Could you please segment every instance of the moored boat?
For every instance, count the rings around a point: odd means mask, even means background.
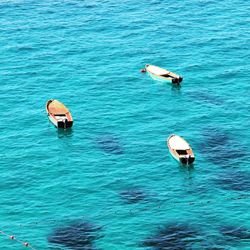
[[[169,136],[167,140],[167,144],[170,152],[173,157],[174,158],[178,161],[183,164],[188,165],[192,164],[194,162],[195,158],[193,151],[189,144],[181,137],[173,134]]]
[[[73,119],[71,114],[67,107],[65,107],[63,103],[62,103],[57,100],[55,100],[51,99],[53,100],[48,100],[46,104],[46,109],[48,116],[49,120],[58,128],[62,128],[64,129],[72,127],[73,123]]]
[[[147,64],[145,67],[144,71],[142,69],[141,72],[145,72],[146,70],[151,76],[151,77],[155,78],[159,80],[168,81],[172,82],[174,84],[178,85],[182,82],[183,78],[180,76],[176,74],[165,69],[161,68],[157,66]]]

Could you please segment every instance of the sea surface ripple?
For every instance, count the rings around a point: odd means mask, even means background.
[[[0,109],[2,114],[0,122],[0,169],[1,230],[31,244],[36,250],[57,249],[141,250],[146,249],[239,249],[246,250],[250,248],[250,215],[249,211],[250,173],[249,167],[250,123],[249,115],[250,105],[249,69],[250,63],[249,2],[241,0],[190,0],[176,1],[154,0],[142,1],[126,0],[122,1],[108,0],[99,1],[73,0],[64,1],[0,0]],[[195,166],[191,170],[180,166],[171,157],[166,146],[166,138],[173,133],[181,135],[191,144],[196,156]],[[70,109],[74,119],[73,129],[67,132],[57,131],[46,117],[45,104],[48,99],[59,99]],[[140,69],[148,63],[160,66],[182,75],[184,79],[181,89],[155,81],[145,74],[140,74]],[[9,240],[5,235],[0,235],[0,249],[9,250],[26,248],[17,242]],[[78,246],[81,237],[83,246]]]

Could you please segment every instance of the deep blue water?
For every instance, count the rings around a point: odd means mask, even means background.
[[[250,249],[249,231],[250,227],[249,199],[250,185],[249,154],[250,132],[249,44],[249,3],[242,0],[206,0],[162,1],[158,0],[140,1],[129,0],[83,1],[78,0],[58,1],[0,0],[0,108],[1,112],[0,157],[0,195],[1,207],[0,212],[1,230],[31,244],[36,249],[97,249],[101,250],[186,249]],[[197,158],[192,170],[182,167],[171,157],[166,146],[166,138],[173,133],[183,136],[191,145]],[[73,130],[59,133],[46,118],[45,104],[48,99],[59,99],[70,109],[74,119]],[[184,79],[181,89],[168,84],[155,81],[139,71],[147,63],[157,65],[182,75]],[[70,232],[72,223],[81,227],[81,222],[94,237],[88,236],[88,244],[74,238],[78,231]],[[0,234],[0,249],[24,249],[21,244]],[[194,241],[181,238],[188,227],[198,234]],[[56,244],[53,240],[60,230],[64,231]],[[170,236],[167,231],[174,232],[173,225],[183,225]],[[235,231],[234,236],[224,232],[229,227]],[[169,238],[164,249],[163,237]],[[163,233],[160,228],[171,228]]]

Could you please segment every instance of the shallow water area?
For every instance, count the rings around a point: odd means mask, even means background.
[[[58,245],[47,239],[58,228],[67,229],[72,222],[88,222],[101,228],[100,236],[93,236],[94,241],[82,247],[103,250],[115,249],[124,250],[161,249],[151,244],[154,238],[159,239],[160,229],[172,225],[184,225],[172,240],[173,245],[183,234],[183,230],[202,233],[195,234],[192,249],[250,249],[248,234],[250,229],[249,198],[249,164],[248,160],[250,139],[249,124],[249,51],[248,2],[243,0],[225,1],[201,0],[167,1],[151,0],[146,2],[130,0],[119,2],[113,0],[101,1],[68,1],[0,0],[0,80],[1,84],[0,107],[2,114],[0,122],[0,168],[1,230],[23,241],[28,242],[36,249],[69,249],[70,243]],[[192,168],[181,167],[169,154],[166,143],[167,136],[174,133],[184,137],[192,147],[196,158]],[[74,119],[73,129],[66,131],[58,130],[48,121],[45,109],[46,101],[53,98],[62,101],[70,110]],[[162,67],[183,76],[181,87],[177,88],[168,83],[158,82],[139,71],[148,63]],[[8,250],[26,248],[19,243],[1,234],[0,249]],[[77,248],[84,243],[71,238]],[[142,243],[148,239],[148,245]]]

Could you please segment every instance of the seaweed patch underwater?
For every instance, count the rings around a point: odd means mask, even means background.
[[[141,246],[146,247],[151,247],[156,250],[176,250],[191,249],[192,244],[196,242],[200,241],[198,231],[194,228],[188,225],[184,224],[169,224],[159,229],[157,233],[153,236],[150,237],[146,239],[142,242]]]
[[[148,196],[148,195],[144,190],[136,188],[132,188],[130,189],[124,190],[119,193],[120,196],[124,202],[128,204],[132,204],[141,202],[145,202],[147,200]]]
[[[118,154],[123,154],[123,147],[122,147],[120,142],[117,137],[111,134],[106,134],[101,136],[100,136],[96,138],[96,142],[98,147],[103,151],[106,153],[120,155]]]
[[[226,190],[243,191],[247,192],[250,191],[250,174],[246,172],[238,171],[227,171],[220,174],[214,178],[216,184],[220,186],[221,188]]]
[[[79,222],[75,222],[65,226],[57,228],[53,231],[51,235],[48,236],[48,241],[51,243],[62,245],[69,248],[73,250],[91,250],[95,249],[94,244],[95,240],[96,240],[103,237],[103,235],[99,234],[101,227],[96,226],[88,222],[84,222],[80,221]]]
[[[203,130],[202,135],[204,137],[204,141],[200,143],[199,147],[201,152],[205,157],[208,160],[217,165],[224,167],[235,167],[236,160],[242,160],[247,156],[247,152],[245,148],[231,137],[230,134],[225,131],[221,130],[217,128],[207,128]]]

